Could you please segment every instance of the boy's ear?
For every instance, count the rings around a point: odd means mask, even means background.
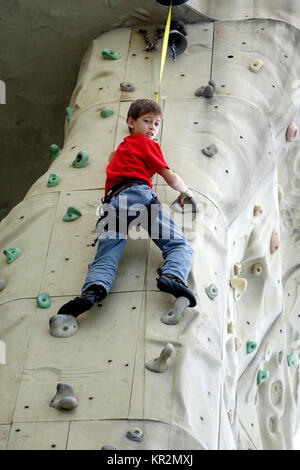
[[[129,115],[127,122],[129,128],[132,129],[134,128],[134,119],[130,116]]]

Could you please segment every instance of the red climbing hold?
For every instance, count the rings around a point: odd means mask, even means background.
[[[271,254],[273,254],[278,250],[280,245],[280,241],[278,233],[275,231],[273,231],[271,238],[270,244],[270,248]]]
[[[288,127],[286,133],[286,140],[289,142],[291,142],[295,140],[297,135],[298,129],[297,130],[297,125],[293,122],[291,122]]]

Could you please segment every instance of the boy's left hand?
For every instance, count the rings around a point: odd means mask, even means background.
[[[179,204],[182,208],[184,204],[184,200],[187,198],[192,198],[192,196],[193,196],[191,191],[185,196],[181,194],[180,193],[179,200]]]

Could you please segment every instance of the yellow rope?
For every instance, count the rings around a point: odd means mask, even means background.
[[[164,35],[162,51],[161,60],[160,75],[158,93],[157,91],[156,101],[158,104],[159,100],[160,90],[161,84],[164,68],[167,50],[170,28],[171,18],[172,6],[172,2],[171,0],[169,12],[167,20],[166,27]]]

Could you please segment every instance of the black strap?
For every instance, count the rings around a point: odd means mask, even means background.
[[[184,287],[188,288],[189,287],[180,280],[182,279],[180,279],[174,275],[167,273],[163,274],[162,269],[160,268],[157,269],[157,275],[158,273],[160,277],[162,275],[167,277],[173,281],[177,282],[184,286]]]
[[[126,178],[117,183],[110,188],[109,189],[106,194],[101,200],[102,203],[109,203],[112,198],[113,197],[124,188],[133,184],[144,184],[148,186],[150,186],[148,182],[142,179],[136,178]]]

